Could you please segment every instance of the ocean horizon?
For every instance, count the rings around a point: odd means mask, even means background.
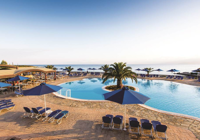
[[[200,65],[196,64],[127,64],[127,66],[130,66],[134,72],[141,73],[141,74],[145,74],[147,72],[141,71],[136,71],[137,68],[144,69],[144,68],[148,68],[150,67],[156,69],[160,69],[164,70],[160,72],[155,71],[150,74],[173,74],[170,72],[166,72],[171,69],[176,69],[180,71],[181,72],[192,72],[192,70],[194,70],[198,68],[200,68]],[[61,70],[61,68],[64,68],[68,66],[72,66],[74,69],[74,71],[77,71],[78,68],[83,68],[85,72],[86,70],[87,72],[88,68],[94,68],[98,69],[105,64],[45,64],[36,64],[31,66],[44,67],[47,65],[53,65],[59,70]],[[94,70],[92,71],[100,72],[103,70]]]

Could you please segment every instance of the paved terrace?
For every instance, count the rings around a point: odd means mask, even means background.
[[[27,140],[51,140],[85,140],[131,140],[135,139],[142,140],[147,140],[152,139],[145,136],[137,137],[136,135],[132,135],[127,132],[116,130],[105,130],[101,129],[101,125],[102,117],[106,114],[120,115],[124,115],[123,112],[114,110],[89,108],[83,106],[79,107],[71,107],[74,105],[66,105],[69,100],[56,97],[52,94],[47,94],[47,106],[53,110],[60,109],[64,110],[68,110],[70,113],[68,117],[63,119],[62,124],[58,125],[54,123],[53,124],[39,120],[28,118],[23,118],[22,116],[24,112],[23,107],[31,107],[44,106],[44,102],[42,96],[33,96],[15,97],[12,93],[4,95],[0,95],[0,99],[12,99],[16,106],[13,110],[0,113],[0,140],[9,139],[13,137],[19,138]],[[198,140],[193,133],[187,129],[167,124],[168,127],[167,134],[169,140]],[[68,81],[76,80],[80,80],[82,78],[71,78],[67,79],[56,80],[50,84],[57,84],[62,83]],[[127,119],[134,116],[127,115]],[[71,99],[70,102],[74,102]]]

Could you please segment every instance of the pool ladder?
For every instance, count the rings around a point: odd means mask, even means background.
[[[71,89],[67,89],[66,91],[66,94],[64,95],[60,93],[62,93],[61,90],[63,89],[59,90],[58,94],[64,96],[68,98],[71,98]]]

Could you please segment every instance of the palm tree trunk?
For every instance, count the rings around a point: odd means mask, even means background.
[[[119,79],[117,81],[117,88],[122,88],[123,86],[122,81],[123,80]]]

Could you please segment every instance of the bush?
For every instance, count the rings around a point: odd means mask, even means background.
[[[121,89],[122,88],[117,88],[117,85],[109,85],[111,86],[106,86],[105,89],[114,91],[115,90]],[[127,87],[131,90],[136,90],[136,88],[131,86],[125,86],[123,87]]]

